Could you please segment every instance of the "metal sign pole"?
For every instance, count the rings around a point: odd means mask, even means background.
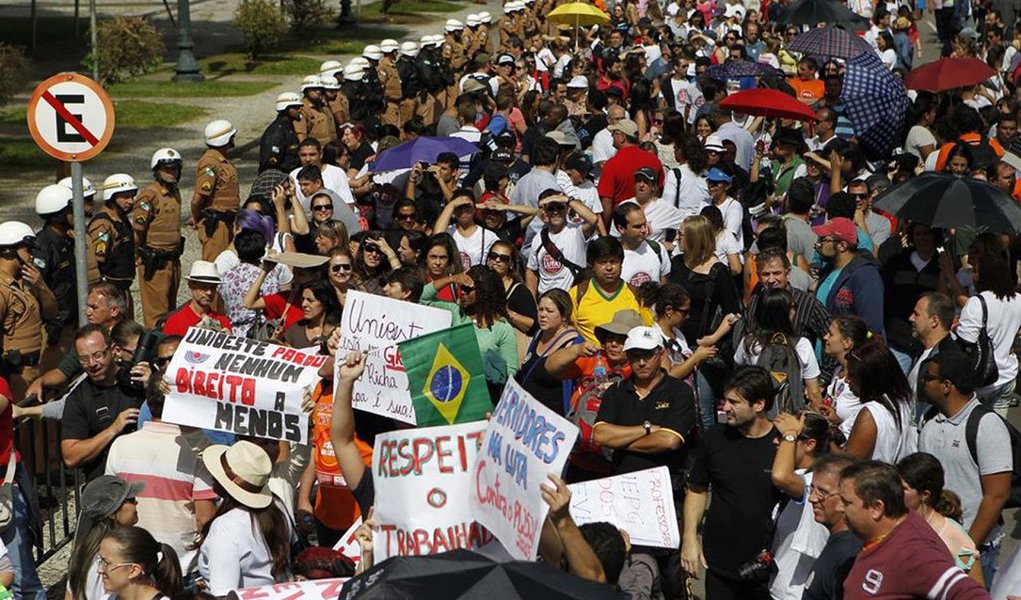
[[[87,227],[85,220],[82,167],[80,162],[71,162],[71,170],[73,197],[73,212],[75,240],[76,282],[78,313],[78,325],[83,326],[88,323],[86,315],[86,301],[88,292],[87,253],[86,243]]]
[[[92,76],[93,80],[99,81],[99,59],[98,55],[96,0],[90,0],[90,49],[93,55]]]

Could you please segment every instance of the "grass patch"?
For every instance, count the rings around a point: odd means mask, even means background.
[[[10,172],[26,170],[52,170],[56,161],[47,155],[31,140],[21,140],[1,139],[0,144],[0,161]]]
[[[194,83],[176,83],[169,81],[134,81],[119,83],[110,87],[108,91],[112,97],[117,98],[152,97],[173,98],[237,97],[255,95],[273,87],[277,84],[269,81],[243,82],[225,81],[214,79],[208,79],[202,82]]]
[[[198,117],[208,113],[207,109],[198,106],[167,103],[160,103],[137,100],[114,100],[116,128],[148,129],[174,126]],[[7,125],[26,125],[26,107],[18,107],[9,109],[0,114],[0,124]]]
[[[233,73],[245,73],[275,75],[287,75],[296,77],[306,74],[318,73],[321,62],[305,56],[283,55],[269,55],[253,60],[249,59],[244,53],[225,53],[204,58],[199,61],[200,67],[204,74],[226,75]]]

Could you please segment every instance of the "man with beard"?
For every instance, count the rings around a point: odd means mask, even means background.
[[[831,315],[853,314],[863,319],[871,332],[882,334],[884,330],[883,281],[875,261],[858,254],[858,232],[852,220],[842,217],[838,217],[812,229],[820,237],[815,246],[824,263],[815,295]]]
[[[78,330],[75,337],[75,346],[80,362],[88,377],[70,393],[66,402],[62,419],[61,454],[67,468],[83,468],[87,482],[104,473],[107,453],[112,442],[121,435],[133,431],[139,414],[140,399],[129,397],[117,384],[120,365],[117,360],[118,350],[108,330],[99,325],[89,324]]]
[[[216,328],[229,333],[232,325],[225,315],[214,311],[213,306],[216,299],[219,285],[222,281],[215,263],[197,260],[192,265],[187,281],[191,299],[167,317],[163,327],[163,334],[184,336],[190,327],[200,325],[206,328]]]
[[[694,466],[689,477],[684,505],[681,566],[690,576],[697,577],[702,569],[706,569],[706,600],[730,598],[765,600],[770,598],[768,561],[763,558],[769,546],[773,524],[772,514],[783,494],[772,485],[771,470],[776,452],[778,433],[766,415],[776,399],[772,377],[762,366],[746,366],[738,369],[725,386],[722,406],[726,427],[710,427],[697,449]],[[700,541],[697,528],[706,514],[710,489],[713,495]]]
[[[226,154],[234,147],[234,141],[237,131],[228,120],[215,120],[206,126],[204,134],[207,149],[197,163],[194,195],[191,202],[191,222],[197,227],[202,248],[202,260],[213,261],[231,243],[233,235],[233,223],[241,202],[238,173]]]
[[[176,304],[181,272],[180,258],[183,248],[180,225],[181,211],[181,201],[178,184],[182,170],[182,159],[180,154],[172,148],[163,148],[152,154],[151,167],[155,180],[138,194],[133,213],[134,235],[140,261],[138,268],[140,291],[145,327],[151,330],[159,319],[164,318]]]
[[[319,76],[311,75],[303,79],[301,89],[303,95],[300,120],[294,122],[294,128],[300,142],[309,137],[315,138],[322,145],[337,141],[337,129],[332,112],[326,104],[324,87]]]

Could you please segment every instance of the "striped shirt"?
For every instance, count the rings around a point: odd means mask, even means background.
[[[142,482],[146,484],[137,497],[138,526],[148,530],[156,540],[167,544],[174,548],[181,562],[182,571],[186,574],[196,567],[197,551],[191,548],[198,536],[194,505],[195,500],[216,500],[212,487],[212,480],[190,438],[184,435],[180,426],[169,423],[148,421],[144,423],[141,430],[118,438],[111,445],[106,465],[106,474],[115,475],[129,482]]]

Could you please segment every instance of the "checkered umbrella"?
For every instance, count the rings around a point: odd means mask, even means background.
[[[879,60],[875,53],[869,52],[850,59],[846,63],[841,99],[847,117],[851,120],[858,143],[872,159],[885,159],[895,147],[905,122],[905,114],[909,103],[904,86]]]
[[[711,67],[706,71],[706,75],[712,78],[722,80],[764,76],[774,73],[777,70],[767,64],[753,62],[741,59],[728,59],[725,63]]]
[[[819,23],[825,23],[829,25],[840,24],[852,27],[857,30],[868,29],[869,21],[848,9],[845,3],[834,0],[797,0],[789,5],[781,14],[780,21],[781,25],[807,25],[815,28]]]
[[[872,51],[871,46],[862,38],[844,29],[835,27],[826,27],[824,28],[815,28],[801,34],[788,46],[788,50],[811,56],[820,56],[830,58],[838,58],[849,59]]]

